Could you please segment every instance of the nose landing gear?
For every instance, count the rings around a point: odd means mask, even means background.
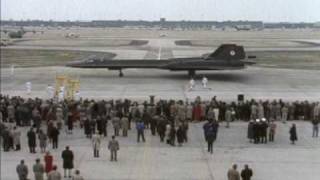
[[[119,77],[123,77],[124,75],[121,68],[120,70],[119,68]]]

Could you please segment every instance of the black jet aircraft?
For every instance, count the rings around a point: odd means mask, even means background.
[[[179,58],[175,58],[163,60],[148,59],[138,60],[133,59],[127,60],[113,60],[102,58],[90,58],[86,60],[80,61],[74,61],[67,64],[68,67],[83,68],[106,68],[112,70],[119,70],[119,76],[122,77],[123,75],[122,69],[135,68],[145,68],[164,69],[172,71],[188,71],[189,76],[195,76],[196,71],[205,70],[232,70],[243,69],[247,65],[253,64],[253,62],[246,61],[246,55],[243,46],[239,46],[235,44],[223,44],[219,47],[212,53],[204,55],[201,57]],[[250,56],[247,58],[255,58]]]

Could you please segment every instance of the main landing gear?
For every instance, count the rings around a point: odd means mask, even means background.
[[[196,74],[195,70],[188,70],[188,74],[190,78],[193,78]]]
[[[123,77],[124,75],[121,68],[120,70],[119,68],[119,77]]]

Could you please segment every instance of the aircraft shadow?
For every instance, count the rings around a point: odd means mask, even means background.
[[[247,81],[249,77],[247,75],[238,73],[201,73],[200,75],[200,73],[196,75],[194,79],[200,79],[204,76],[208,78],[209,80],[220,81],[229,81],[242,82]],[[190,78],[189,76],[184,73],[180,73],[182,74],[170,74],[158,76],[161,78],[171,79],[184,80],[189,80]]]
[[[89,74],[81,75],[81,78],[98,78],[96,79],[104,78],[119,79],[119,81],[124,80],[149,80],[153,79],[158,80],[178,80],[189,81],[190,77],[184,72],[177,72],[159,73],[151,74],[150,72],[144,73],[143,72],[139,73],[125,73],[124,71],[124,77],[120,77],[118,76],[118,72],[113,72],[115,73],[102,74],[104,73],[94,74]],[[210,73],[198,73],[195,77],[196,80],[202,79],[203,75],[209,79],[209,81],[230,82],[242,82],[244,83],[250,80],[250,76],[247,74],[240,72],[239,73],[235,72],[212,72]]]

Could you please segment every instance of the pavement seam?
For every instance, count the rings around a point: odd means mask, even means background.
[[[211,170],[211,168],[208,157],[205,155],[207,154],[204,149],[203,146],[203,142],[201,137],[200,136],[198,130],[196,134],[196,135],[198,142],[199,142],[201,151],[206,163],[206,165],[208,169],[210,177],[211,180],[214,180],[214,178],[213,174]]]

